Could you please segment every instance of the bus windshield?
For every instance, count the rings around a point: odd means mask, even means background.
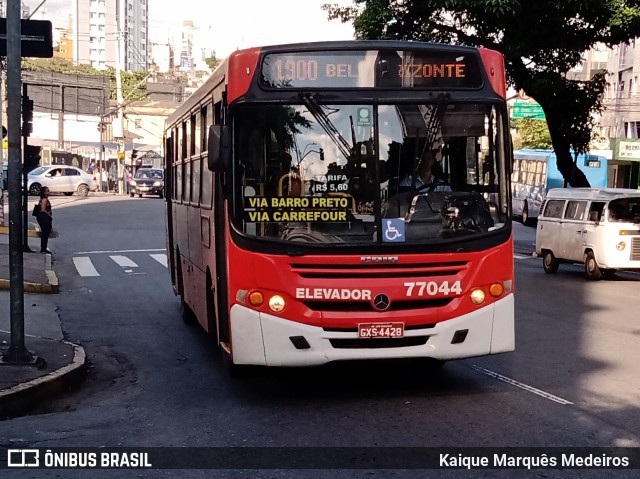
[[[453,103],[446,94],[437,96],[431,104],[325,104],[312,94],[300,94],[300,104],[238,106],[233,115],[234,144],[232,213],[236,230],[247,236],[263,240],[340,245],[363,245],[385,243],[423,244],[479,237],[504,227],[508,221],[509,182],[507,177],[508,133],[502,111],[491,102]]]

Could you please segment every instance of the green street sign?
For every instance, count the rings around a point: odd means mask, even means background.
[[[544,112],[542,108],[539,104],[535,102],[515,101],[512,107],[511,114],[512,118],[516,118],[537,119],[544,120],[545,116]]]

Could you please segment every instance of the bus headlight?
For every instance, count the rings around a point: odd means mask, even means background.
[[[471,301],[475,304],[478,305],[482,304],[485,300],[485,294],[483,290],[481,289],[474,289],[470,294]]]
[[[626,247],[626,242],[622,241],[616,245],[617,250],[619,251],[623,251]]]
[[[275,312],[280,312],[284,309],[286,304],[284,299],[282,296],[278,295],[274,295],[269,299],[269,303],[268,303],[271,310]]]

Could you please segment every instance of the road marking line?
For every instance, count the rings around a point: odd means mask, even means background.
[[[168,267],[167,256],[166,254],[151,254],[150,256],[161,264],[166,267]]]
[[[87,277],[100,276],[100,275],[95,268],[92,263],[90,257],[73,257],[73,261],[77,271],[82,276]]]
[[[574,403],[567,400],[533,387],[517,381],[484,368],[474,365],[470,366],[477,371],[499,380],[533,393],[547,399],[565,405],[570,405]]]
[[[148,249],[126,250],[114,250],[110,251],[106,250],[83,251],[72,253],[75,254],[106,254],[124,253],[147,252],[161,252],[167,249],[163,248],[161,249]]]
[[[514,254],[514,258],[519,259],[531,259],[534,258],[530,255],[518,254]]]
[[[113,255],[109,257],[114,261],[120,266],[124,268],[135,267],[133,268],[138,267],[138,265],[130,259],[128,257],[120,255]],[[131,272],[131,270],[125,270],[125,272]]]

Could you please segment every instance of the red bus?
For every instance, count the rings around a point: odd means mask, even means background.
[[[165,133],[168,249],[173,288],[181,300],[184,319],[197,321],[213,338],[229,365],[298,366],[317,365],[333,361],[384,358],[430,358],[435,362],[504,352],[514,350],[514,276],[510,184],[511,152],[503,56],[491,50],[426,43],[394,41],[351,41],[280,45],[236,51],[220,64],[209,79],[168,118]]]

